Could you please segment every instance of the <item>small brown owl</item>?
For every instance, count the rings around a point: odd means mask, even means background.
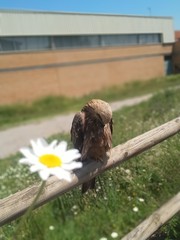
[[[71,139],[75,148],[81,152],[81,158],[83,162],[89,159],[104,161],[107,160],[110,150],[112,146],[112,133],[113,129],[112,116],[112,111],[110,105],[106,102],[102,100],[98,99],[92,99],[82,108],[81,112],[76,113],[73,120],[71,130]],[[89,181],[82,184],[82,193],[84,193],[89,189],[95,189],[95,177]]]

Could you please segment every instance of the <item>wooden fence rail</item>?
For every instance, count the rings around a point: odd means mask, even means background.
[[[149,217],[140,224],[133,230],[120,240],[145,240],[147,239],[164,224],[177,213],[180,211],[180,192],[177,194],[161,207],[156,211]]]
[[[40,206],[44,204],[54,198],[61,195],[75,187],[109,169],[116,166],[120,163],[148,149],[179,132],[180,132],[180,117],[177,118],[147,132],[132,139],[121,145],[119,145],[112,149],[111,156],[107,162],[103,163],[95,161],[92,161],[86,164],[83,168],[76,171],[72,174],[72,182],[60,181],[55,177],[52,177],[47,180],[46,186],[43,192],[37,202],[36,207]],[[29,187],[10,196],[0,200],[0,226],[22,215],[27,209],[31,204],[34,198],[38,191],[39,183]]]

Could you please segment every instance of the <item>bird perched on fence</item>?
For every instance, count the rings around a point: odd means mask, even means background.
[[[83,162],[87,161],[91,159],[99,161],[104,161],[108,159],[109,153],[112,146],[112,133],[113,129],[112,116],[112,111],[110,105],[106,102],[102,100],[98,99],[92,99],[83,107],[81,111],[75,114],[72,124],[71,131],[71,139],[75,148],[77,148],[81,153],[81,159]],[[95,189],[95,177],[89,181],[82,184],[82,193],[84,193],[89,189]]]

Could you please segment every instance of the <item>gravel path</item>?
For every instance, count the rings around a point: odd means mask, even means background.
[[[49,119],[42,119],[44,120],[34,122],[30,124],[25,124],[21,126],[13,127],[9,129],[0,131],[0,158],[3,158],[15,153],[19,150],[19,148],[26,146],[29,144],[30,139],[35,139],[39,137],[43,137],[46,138],[54,134],[65,132],[69,132],[74,114],[75,113],[70,113],[72,114],[62,115],[56,116]],[[144,101],[148,100],[152,95],[153,94],[149,94],[143,96],[110,103],[113,112],[125,106],[132,106]]]

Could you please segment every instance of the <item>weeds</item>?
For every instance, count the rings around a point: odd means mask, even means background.
[[[79,187],[50,202],[42,207],[35,210],[32,216],[23,232],[22,239],[67,240],[100,239],[104,237],[110,240],[113,232],[118,233],[118,240],[131,230],[174,195],[179,191],[180,181],[179,171],[180,165],[179,159],[180,153],[180,142],[179,133],[151,149],[108,171],[98,177],[97,181],[96,192],[90,192],[82,196]],[[158,94],[148,101],[136,106],[125,108],[114,113],[114,126],[113,145],[115,146],[164,123],[174,118],[179,116],[180,102],[180,98],[179,89]],[[2,198],[25,187],[38,180],[28,175],[26,170],[22,171],[21,167],[17,163],[18,156],[0,161],[1,189],[4,185],[4,190],[0,192]],[[178,223],[180,217],[177,216],[158,232],[159,236],[165,236],[165,239],[180,240],[180,233]],[[11,239],[12,233],[16,227],[19,220],[17,220],[0,228],[0,233],[1,239]],[[70,141],[69,135],[56,135],[55,138],[60,140],[63,139]]]

